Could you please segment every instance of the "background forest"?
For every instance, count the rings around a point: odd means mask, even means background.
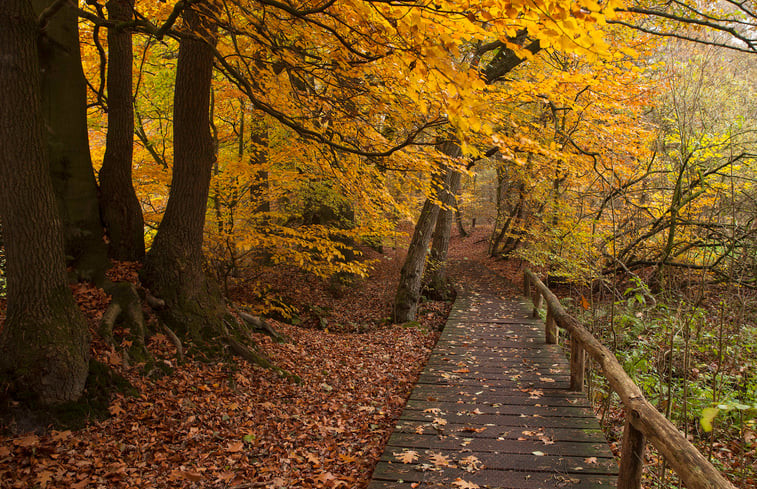
[[[310,387],[300,400],[330,394],[333,371],[371,368],[383,377],[354,380],[358,398],[396,376],[405,388],[432,342],[453,292],[454,262],[479,261],[516,282],[524,265],[539,271],[573,311],[615,354],[649,399],[741,487],[754,487],[757,452],[757,319],[757,4],[748,0],[713,2],[534,1],[232,0],[133,1],[10,0],[0,14],[0,80],[5,92],[0,108],[0,392],[9,436],[0,448],[0,475],[42,487],[90,483],[91,474],[73,481],[65,468],[10,467],[14,454],[78,436],[55,430],[51,438],[22,438],[20,434],[55,422],[61,430],[73,405],[87,417],[127,415],[125,383],[140,390],[139,403],[157,404],[156,393],[189,387],[161,384],[187,375],[187,363],[216,391],[226,383],[263,383],[288,392],[301,382]],[[370,472],[370,461],[353,470],[344,468],[370,453],[343,452],[297,485],[319,487],[359,484]],[[381,387],[386,406],[361,398],[368,419],[361,433],[379,443],[401,401],[402,392]],[[611,435],[619,438],[623,414],[601,379],[589,376],[590,395]],[[232,454],[274,435],[244,431],[226,446]],[[649,485],[670,487],[664,461],[649,469]],[[357,365],[348,352],[372,343],[380,356]],[[302,406],[274,405],[251,388],[251,404],[294,413]],[[173,484],[198,482],[198,472],[189,467],[171,475]],[[243,474],[219,467],[213,482],[220,487]],[[276,488],[281,474],[260,470],[254,476]],[[262,367],[250,375],[238,373],[240,358]],[[300,371],[296,354],[309,358],[307,372]]]

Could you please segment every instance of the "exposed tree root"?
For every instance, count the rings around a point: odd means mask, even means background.
[[[267,369],[274,371],[283,377],[296,383],[300,383],[302,378],[285,370],[275,365],[267,358],[263,355],[253,350],[254,349],[239,342],[229,330],[226,321],[224,321],[223,330],[223,340],[229,347],[232,352],[247,361]],[[242,329],[245,326],[237,321],[237,323]],[[254,317],[249,315],[247,316]]]
[[[279,343],[285,343],[289,339],[279,333],[268,323],[264,319],[241,310],[233,306],[231,306],[233,310],[245,323],[256,331],[260,332],[269,336],[275,341]]]
[[[299,377],[275,365],[263,355],[247,344],[255,344],[250,335],[250,330],[263,333],[271,337],[275,342],[284,342],[288,339],[280,334],[263,319],[238,309],[233,305],[229,307],[237,316],[227,313],[225,318],[220,323],[220,330],[217,338],[221,340],[227,345],[230,352],[254,364],[276,372],[281,376],[297,383],[302,382]],[[180,338],[164,321],[160,321],[162,327],[177,349],[177,356],[181,362],[184,358],[184,349]],[[157,311],[166,311],[167,305],[165,301],[148,293],[144,299],[150,307]],[[203,338],[193,338],[200,344],[204,343],[209,344],[213,339]]]
[[[163,330],[169,338],[174,345],[177,351],[177,357],[180,362],[184,362],[184,353],[183,346],[181,341],[175,333],[164,323],[160,322]]]
[[[112,299],[101,320],[99,331],[101,336],[110,344],[114,344],[113,327],[121,321],[129,331],[129,339],[132,345],[124,352],[126,361],[133,360],[140,362],[150,360],[151,356],[145,345],[145,326],[141,299],[134,284],[127,282],[109,283],[104,285],[104,290],[111,295]]]

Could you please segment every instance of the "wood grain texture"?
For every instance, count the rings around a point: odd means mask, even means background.
[[[532,311],[524,301],[481,294],[461,294],[457,299],[441,337],[417,383],[376,468],[369,488],[456,487],[464,481],[484,487],[531,488],[606,488],[615,486],[618,467],[584,394],[570,391],[569,363],[559,346],[546,344],[544,323],[530,317]],[[412,463],[404,463],[399,457],[411,451],[417,454]]]

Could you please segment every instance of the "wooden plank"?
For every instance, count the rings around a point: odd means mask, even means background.
[[[457,468],[446,468],[442,471],[430,470],[421,470],[414,465],[406,464],[391,464],[382,460],[377,465],[374,471],[374,479],[397,482],[399,481],[432,484],[426,487],[441,487],[454,488],[452,482],[459,479],[479,485],[494,488],[521,489],[541,489],[567,487],[571,489],[607,489],[613,487],[616,477],[612,475],[600,475],[560,471],[549,472],[485,469],[471,473],[465,470]]]
[[[423,411],[429,409],[438,409],[444,412],[472,412],[476,411],[483,414],[487,414],[520,415],[523,411],[523,406],[512,404],[503,404],[495,403],[491,404],[474,402],[463,403],[455,402],[432,402],[425,400],[410,399],[406,405],[405,410],[418,410]],[[586,407],[564,406],[549,406],[545,405],[529,404],[533,412],[545,417],[555,416],[584,417],[596,419],[592,410]]]
[[[453,483],[458,479],[477,484],[481,487],[522,489],[573,488],[609,488],[615,485],[618,468],[585,394],[570,391],[569,363],[562,349],[555,345],[546,345],[543,322],[528,318],[531,309],[522,302],[483,296],[458,299],[443,333],[417,383],[377,466],[369,489],[383,488],[456,487]],[[417,452],[418,460],[405,465],[397,457],[408,450]]]
[[[393,433],[388,442],[387,446],[392,448],[393,452],[398,452],[405,448],[437,449],[466,449],[472,453],[485,452],[495,452],[503,454],[511,453],[532,454],[535,450],[551,455],[582,456],[614,459],[612,453],[604,440],[600,442],[580,442],[571,440],[555,441],[549,443],[539,440],[515,440],[519,443],[512,443],[512,439],[486,438],[475,438],[452,435],[443,437],[427,434],[422,435],[401,433]]]
[[[464,436],[470,438],[498,438],[520,441],[531,440],[568,441],[598,443],[606,440],[600,429],[558,428],[543,427],[536,424],[526,426],[522,425],[504,426],[481,426],[465,423],[448,423],[442,426],[429,422],[400,420],[396,426],[395,432],[402,433],[430,434],[440,436]],[[471,431],[475,429],[484,431]]]
[[[599,426],[594,418],[560,416],[544,417],[538,414],[505,415],[499,414],[482,414],[437,412],[429,413],[423,411],[405,410],[400,417],[400,421],[417,421],[430,423],[436,420],[442,419],[448,423],[479,427],[494,426],[507,426],[563,428],[572,428],[598,430]]]
[[[558,395],[547,392],[535,398],[526,393],[514,392],[508,392],[500,394],[488,392],[484,395],[466,394],[461,394],[450,391],[445,393],[437,391],[435,392],[421,392],[420,387],[427,387],[418,385],[419,389],[414,389],[409,399],[431,402],[473,403],[493,405],[503,405],[501,404],[530,406],[536,404],[552,406],[584,407],[589,408],[592,407],[585,397]]]
[[[471,452],[456,449],[450,450],[436,448],[417,452],[419,459],[411,464],[404,464],[398,461],[398,457],[403,451],[389,454],[385,453],[381,460],[393,465],[438,465],[434,462],[443,458],[442,467],[447,464],[465,469],[480,470],[486,469],[501,471],[538,472],[553,472],[556,467],[563,473],[618,475],[618,466],[614,459],[603,458],[594,460],[583,453],[577,456],[559,455],[549,455],[540,450],[534,450],[538,455],[531,453],[516,453],[478,452],[474,456],[478,463],[471,459]],[[591,463],[587,463],[585,459],[589,459]]]

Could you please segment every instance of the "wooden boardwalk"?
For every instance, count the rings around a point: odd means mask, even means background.
[[[545,344],[543,322],[532,318],[524,301],[500,298],[494,295],[468,292],[458,297],[441,337],[422,374],[375,470],[368,489],[405,488],[510,488],[514,489],[589,488],[615,487],[618,468],[585,395],[569,392],[569,363],[558,346]]]

